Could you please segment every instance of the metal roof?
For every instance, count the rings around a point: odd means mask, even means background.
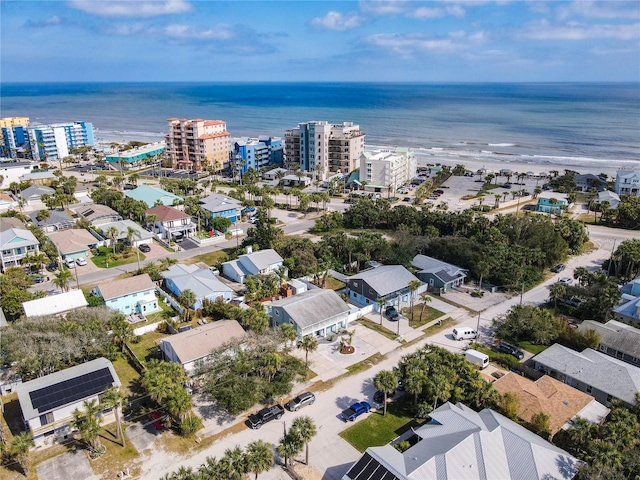
[[[160,274],[166,279],[171,279],[181,293],[188,289],[192,291],[196,296],[196,300],[201,300],[212,294],[219,292],[232,292],[232,289],[220,281],[216,275],[208,269],[199,268],[195,265],[176,264]]]
[[[419,280],[402,265],[384,265],[372,269],[363,271],[348,278],[348,280],[355,280],[359,279],[366,282],[376,293],[379,298],[406,288],[412,280]]]
[[[88,305],[87,301],[82,290],[71,290],[67,292],[25,302],[22,304],[27,318],[46,315],[54,315],[85,307]]]
[[[155,285],[147,273],[119,280],[112,280],[106,283],[98,285],[95,287],[105,301],[127,295],[132,294],[151,289],[155,289]]]
[[[20,228],[10,228],[6,230],[0,231],[0,249],[9,249],[18,248],[36,245],[40,245],[38,241],[35,237],[29,230]]]
[[[254,274],[258,273],[262,270],[266,269],[271,266],[277,264],[282,264],[283,258],[273,249],[265,249],[253,253],[240,255],[238,259],[240,263],[244,265],[249,270],[254,270],[250,273]]]
[[[613,348],[619,351],[640,359],[640,329],[634,327],[614,320],[612,320],[604,324],[591,320],[586,320],[577,328],[583,332],[590,330],[594,330],[601,336],[600,344]]]
[[[292,321],[301,328],[309,327],[342,314],[346,314],[350,311],[350,307],[346,304],[338,294],[332,290],[322,289],[312,289],[294,296],[275,301],[271,303],[272,308],[280,308],[288,314]]]

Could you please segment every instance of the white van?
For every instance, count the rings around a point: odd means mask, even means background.
[[[459,341],[463,340],[476,339],[477,337],[477,331],[469,327],[458,327],[453,329],[453,338]]]
[[[467,360],[481,369],[483,369],[487,367],[489,363],[489,359],[488,355],[478,351],[471,349],[469,349],[464,352],[464,354]]]

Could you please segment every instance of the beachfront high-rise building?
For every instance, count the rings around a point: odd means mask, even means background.
[[[417,168],[415,157],[410,149],[402,147],[392,149],[382,149],[363,152],[360,158],[360,182],[365,183],[365,188],[377,192],[396,192],[398,188],[405,184],[415,176]]]
[[[238,169],[242,174],[246,173],[248,169],[252,168],[256,170],[272,165],[281,165],[283,162],[283,143],[281,137],[271,137],[261,136],[257,138],[234,139],[233,145],[232,160],[234,164],[234,168]]]
[[[84,122],[73,122],[71,123],[65,123],[33,126],[28,128],[31,155],[34,160],[55,160],[60,161],[65,157],[69,156],[73,148],[87,146],[95,146],[93,127],[92,123]]]
[[[297,128],[285,131],[285,163],[288,169],[297,166],[303,171],[318,172],[320,178],[325,179],[329,173],[339,172],[345,174],[357,168],[360,156],[364,150],[365,133],[360,131],[360,127],[350,122],[345,122],[341,124],[331,124],[326,121],[314,121],[303,123],[299,123]]]
[[[169,157],[170,166],[175,169],[200,171],[209,166],[219,170],[228,167],[231,147],[230,134],[227,130],[226,122],[219,120],[187,119],[169,118],[168,123],[168,133],[165,137],[166,143],[166,151]]]
[[[29,117],[7,117],[0,119],[0,129],[2,136],[0,147],[0,157],[13,158],[23,158],[30,157],[28,129]]]

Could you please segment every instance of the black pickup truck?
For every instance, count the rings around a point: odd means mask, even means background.
[[[249,416],[248,421],[252,429],[259,429],[263,424],[267,423],[272,420],[276,419],[280,419],[283,414],[285,410],[283,406],[277,404],[270,407],[265,408],[256,413]]]

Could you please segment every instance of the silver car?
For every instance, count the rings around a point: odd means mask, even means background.
[[[288,402],[287,406],[289,410],[293,412],[297,411],[301,408],[308,405],[312,405],[315,401],[315,395],[310,392],[305,392],[300,394]]]

